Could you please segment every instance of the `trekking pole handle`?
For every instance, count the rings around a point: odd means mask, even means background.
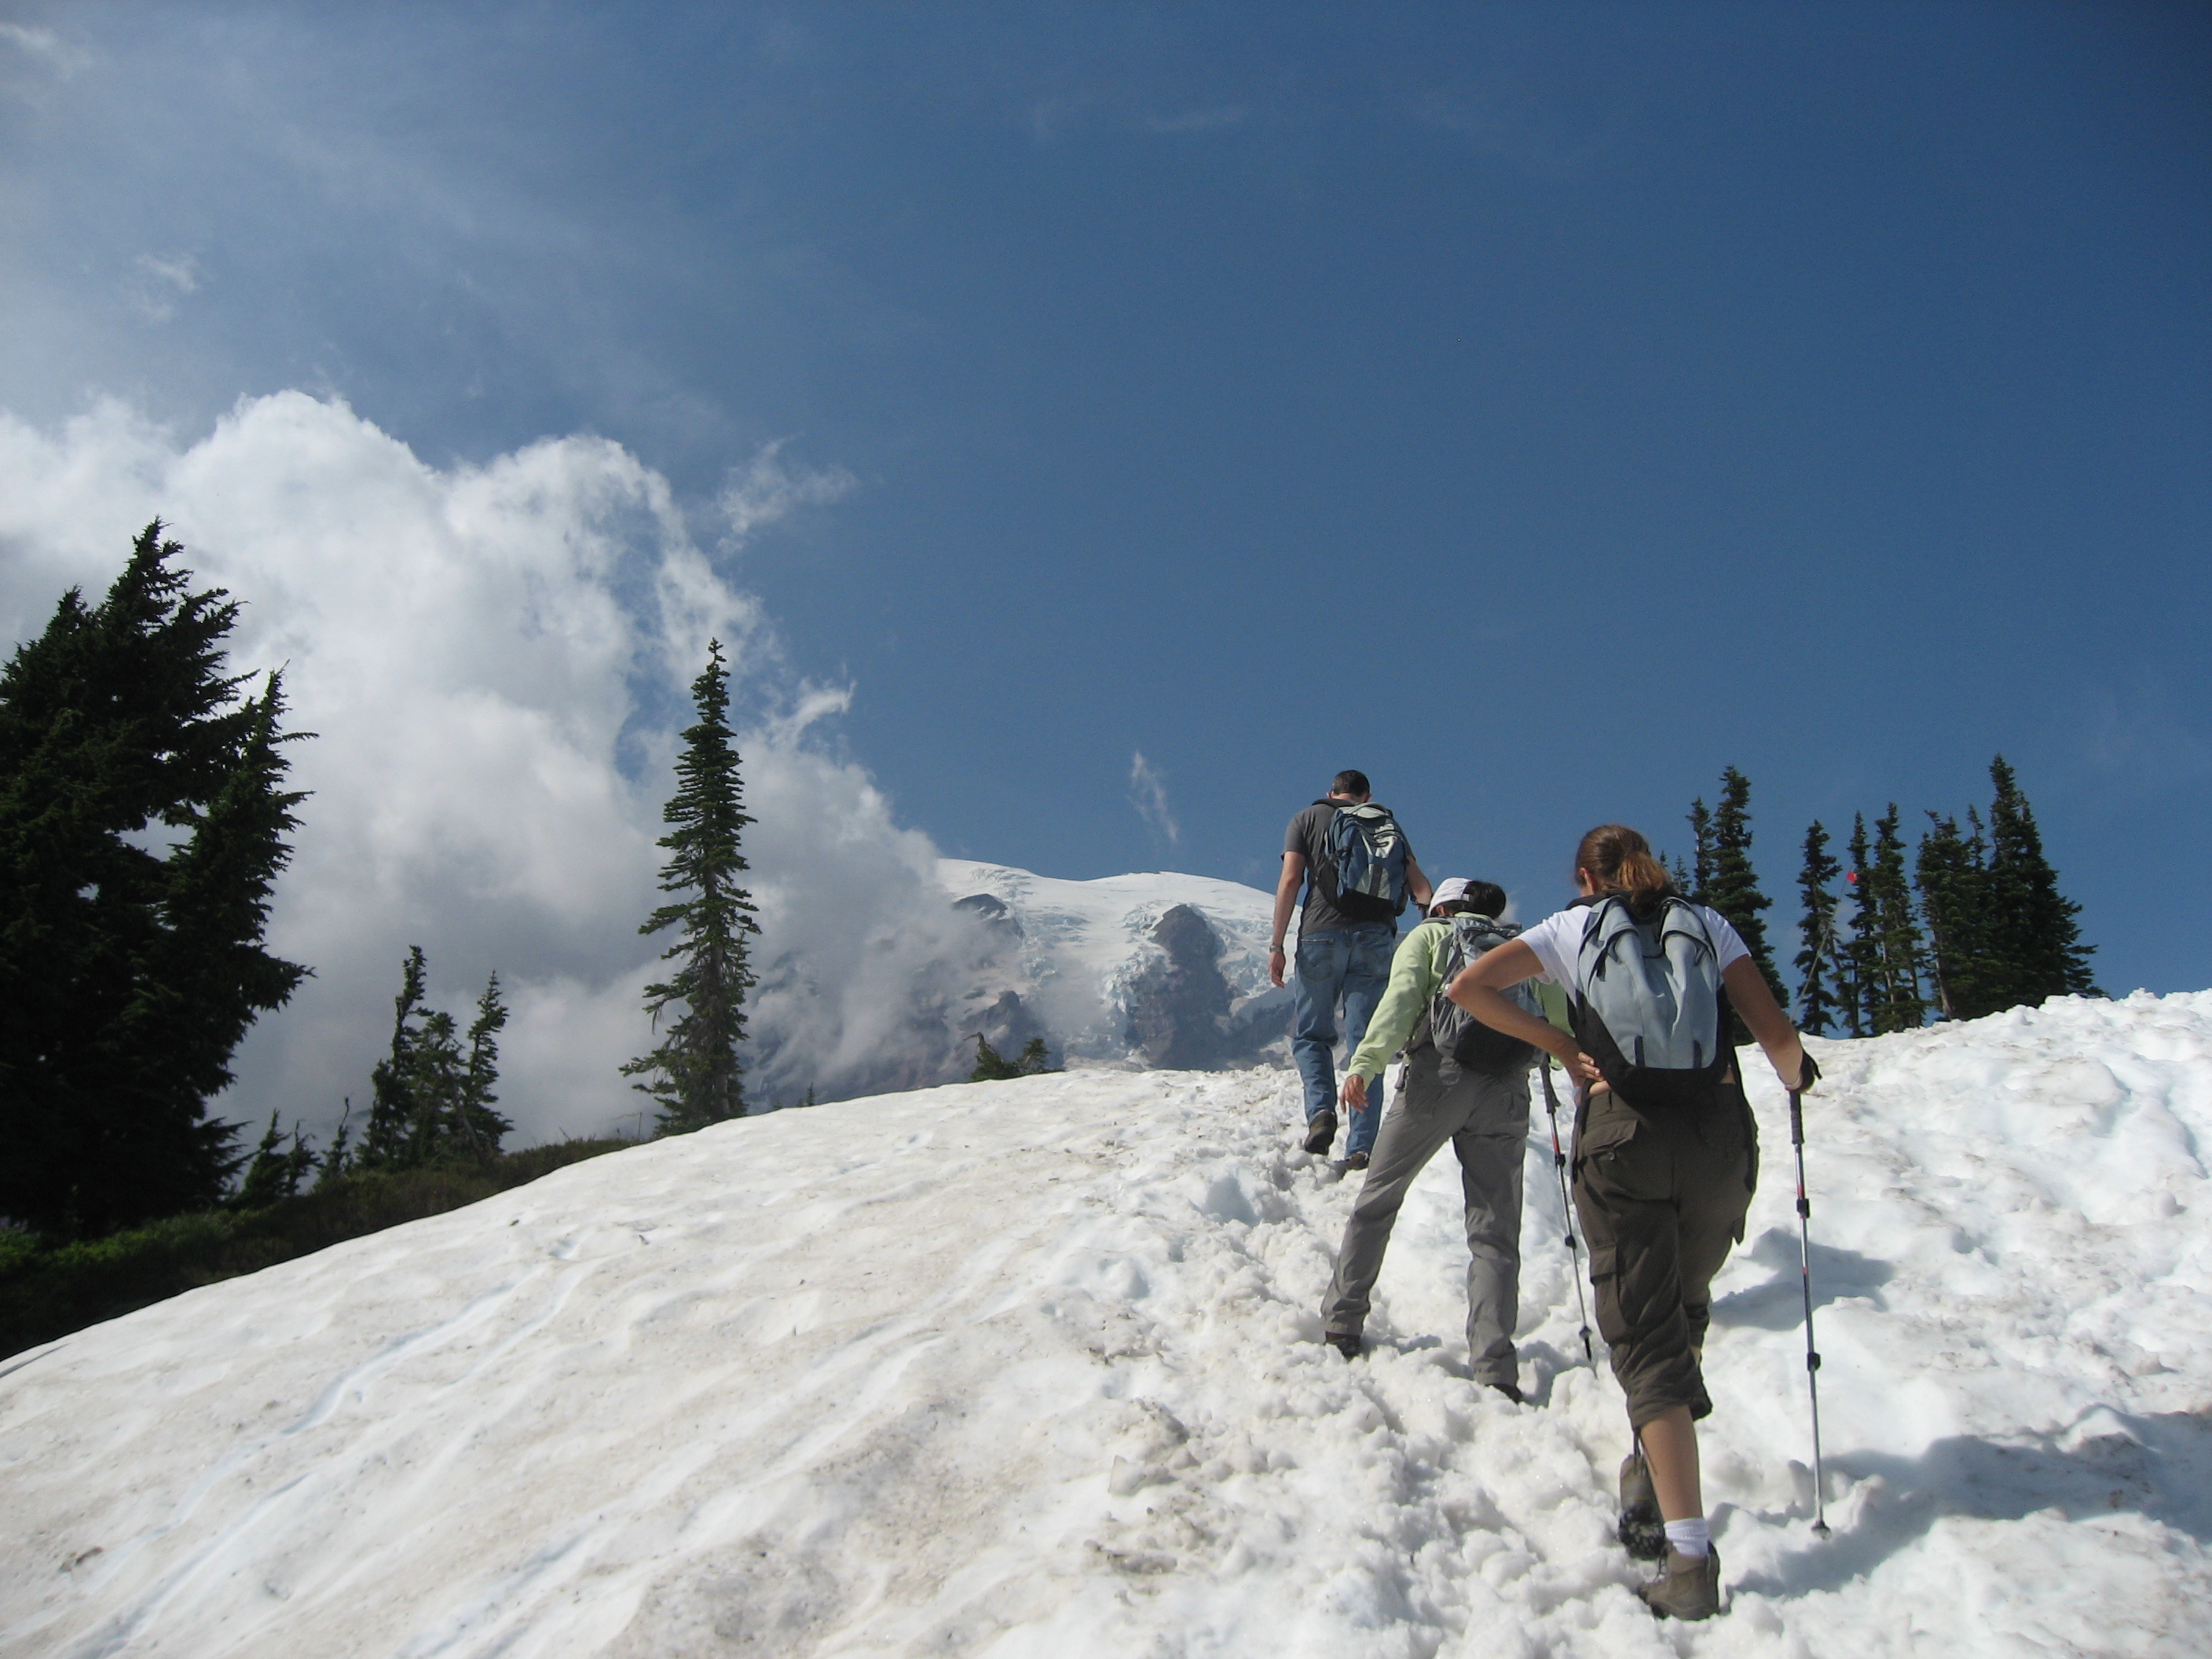
[[[1792,1146],[1802,1149],[1804,1142],[1801,1091],[1793,1088],[1789,1093]]]

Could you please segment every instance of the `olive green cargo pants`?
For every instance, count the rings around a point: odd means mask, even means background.
[[[1587,1244],[1600,1333],[1610,1346],[1612,1368],[1626,1397],[1631,1426],[1637,1429],[1676,1406],[1686,1406],[1695,1419],[1711,1411],[1700,1366],[1710,1317],[1711,1284],[1734,1243],[1740,1242],[1758,1170],[1756,1123],[1739,1085],[1730,1077],[1710,1108],[1640,1112],[1601,1085],[1585,1099],[1577,1112],[1572,1194]]]

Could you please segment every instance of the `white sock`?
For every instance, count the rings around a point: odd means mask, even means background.
[[[1701,1516],[1686,1519],[1665,1522],[1665,1533],[1670,1547],[1681,1555],[1701,1558],[1711,1553],[1711,1536],[1709,1521]]]

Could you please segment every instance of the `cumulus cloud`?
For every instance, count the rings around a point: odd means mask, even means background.
[[[1130,776],[1131,801],[1145,821],[1172,846],[1179,842],[1179,828],[1170,811],[1165,785],[1167,775],[1138,751],[1133,752]]]
[[[787,441],[781,439],[763,447],[743,470],[734,471],[716,501],[728,524],[728,544],[741,546],[758,527],[783,518],[800,507],[832,503],[857,485],[855,476],[840,466],[819,471],[792,467],[782,460],[781,453]]]
[[[159,514],[186,547],[190,568],[246,603],[231,650],[234,668],[285,667],[294,727],[320,734],[292,748],[297,784],[313,792],[271,920],[272,947],[317,970],[288,1008],[256,1026],[223,1115],[248,1121],[278,1109],[325,1133],[385,1046],[405,947],[425,946],[434,1001],[461,1011],[496,967],[515,1012],[504,1040],[502,1103],[526,1139],[603,1132],[640,1105],[615,1068],[651,1042],[640,996],[668,939],[641,939],[636,925],[656,902],[657,840],[679,728],[710,636],[723,641],[750,727],[742,733],[754,892],[763,911],[751,1054],[765,1104],[817,1087],[829,1097],[941,1063],[945,1022],[910,992],[980,951],[972,921],[951,911],[934,879],[934,848],[906,829],[862,770],[808,749],[809,732],[848,705],[852,689],[786,684],[758,604],[723,580],[690,537],[665,480],[615,443],[581,436],[543,441],[482,466],[434,467],[341,403],[289,392],[242,403],[198,441],[186,442],[118,403],[103,403],[52,434],[0,415],[0,623],[15,641],[40,629],[66,586],[98,597],[121,567],[131,534]],[[830,497],[805,474],[790,501]]]

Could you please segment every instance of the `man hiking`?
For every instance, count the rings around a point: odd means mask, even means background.
[[[1379,1116],[1381,1103],[1369,1096],[1391,1054],[1403,1045],[1407,1058],[1389,1115],[1382,1123],[1371,1165],[1346,1228],[1335,1274],[1323,1307],[1324,1340],[1350,1358],[1360,1352],[1362,1330],[1395,1218],[1413,1180],[1448,1140],[1461,1164],[1469,1250],[1468,1334],[1474,1379],[1521,1404],[1515,1348],[1524,1151],[1529,1116],[1528,1067],[1537,1050],[1472,1022],[1442,994],[1457,971],[1520,931],[1497,920],[1506,904],[1503,890],[1491,883],[1454,877],[1437,884],[1427,917],[1397,945],[1385,994],[1346,1070],[1341,1098],[1358,1121]]]
[[[1408,893],[1425,908],[1431,888],[1389,810],[1372,803],[1366,775],[1349,769],[1336,775],[1328,794],[1294,816],[1288,826],[1274,908],[1269,958],[1269,979],[1277,988],[1285,984],[1285,938],[1292,908],[1304,886],[1297,958],[1291,1054],[1303,1081],[1307,1152],[1326,1155],[1338,1127],[1334,1054],[1340,1006],[1346,1045],[1357,1048],[1386,984],[1400,911]],[[1346,1168],[1364,1169],[1376,1137],[1377,1114],[1356,1115],[1346,1144]]]

